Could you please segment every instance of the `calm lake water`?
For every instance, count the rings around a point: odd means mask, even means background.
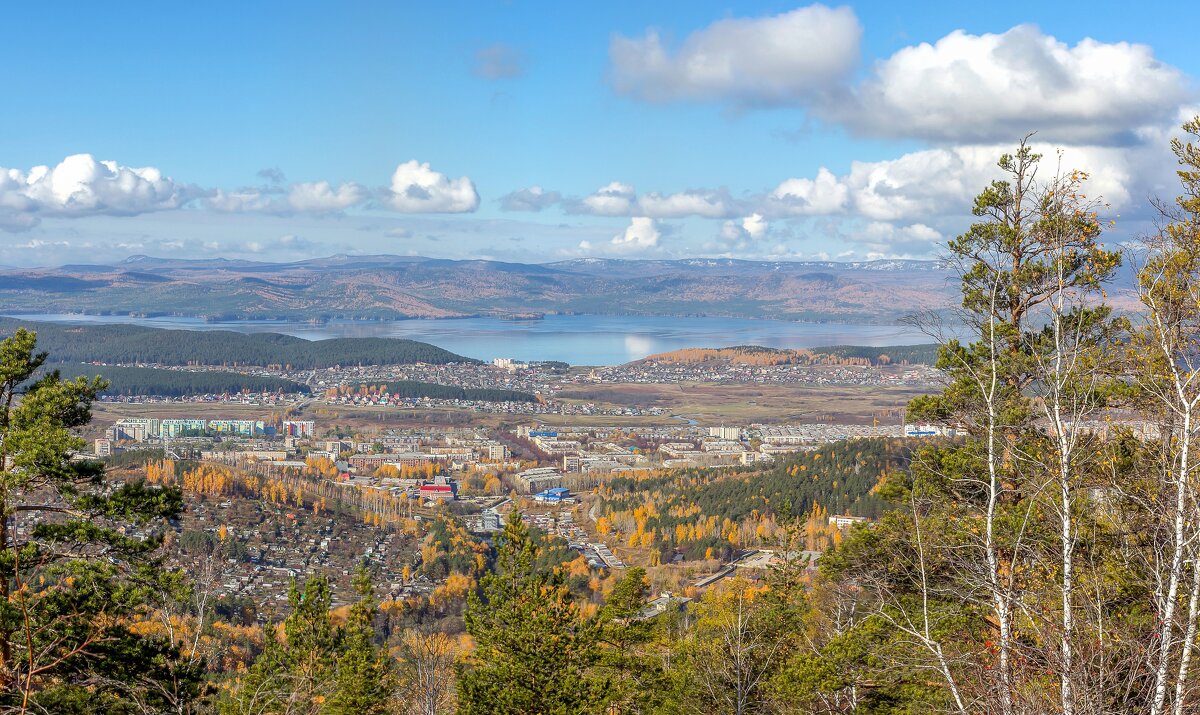
[[[584,315],[550,316],[538,321],[506,321],[492,318],[395,320],[391,321],[335,321],[320,325],[275,321],[206,322],[200,318],[174,317],[139,318],[127,316],[95,316],[71,314],[29,314],[21,316],[30,320],[76,323],[125,323],[161,328],[200,330],[233,330],[243,332],[278,332],[313,340],[337,337],[385,337],[406,338],[430,343],[459,354],[483,360],[506,357],[522,360],[557,360],[580,365],[619,364],[660,352],[689,347],[723,347],[739,345],[757,345],[780,348],[816,347],[843,344],[882,346],[932,342],[926,335],[909,326],[795,322],[707,317],[609,316]]]

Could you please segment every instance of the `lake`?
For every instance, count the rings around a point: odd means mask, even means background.
[[[690,347],[718,347],[756,345],[779,348],[817,347],[842,344],[882,346],[933,342],[924,333],[910,326],[797,322],[710,317],[554,315],[535,321],[508,321],[492,318],[394,320],[390,321],[334,321],[317,325],[298,322],[264,321],[206,322],[200,318],[166,317],[97,316],[73,314],[28,314],[20,316],[30,320],[75,323],[126,323],[161,328],[197,330],[231,330],[243,332],[277,332],[312,340],[340,337],[394,337],[427,342],[459,354],[483,360],[506,357],[522,360],[557,360],[580,365],[619,364],[661,352]]]

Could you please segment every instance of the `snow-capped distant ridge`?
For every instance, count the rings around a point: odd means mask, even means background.
[[[725,258],[646,259],[584,257],[543,264],[552,267],[617,265],[624,266],[651,266],[668,267],[672,266],[698,268],[750,267],[757,266],[772,268],[803,267],[830,269],[894,271],[899,270],[946,270],[948,266],[945,261],[932,259],[878,259],[859,261],[815,260],[782,260],[774,261]]]
[[[729,266],[735,264],[735,259],[707,258],[696,258],[694,259],[682,259],[675,262],[698,267],[708,267]]]
[[[845,262],[839,261],[803,262],[803,265],[833,269],[891,271],[934,270],[947,270],[950,266],[944,260],[898,259],[875,259],[877,260]]]

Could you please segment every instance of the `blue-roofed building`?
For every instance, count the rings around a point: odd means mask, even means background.
[[[570,493],[569,489],[562,487],[555,487],[539,493],[534,496],[535,501],[544,502],[560,502],[565,500],[570,497]]]

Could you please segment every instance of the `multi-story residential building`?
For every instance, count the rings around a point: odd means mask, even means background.
[[[314,436],[315,432],[315,421],[307,420],[300,421],[296,420],[287,420],[282,423],[281,429],[284,435],[299,438],[308,438]]]
[[[481,456],[487,459],[495,461],[502,461],[508,459],[510,455],[509,449],[506,445],[496,442],[481,445],[480,452]]]
[[[245,420],[213,419],[207,421],[206,430],[217,433],[227,433],[245,436],[253,436],[265,434],[266,428],[265,422],[261,420]]]
[[[207,422],[203,419],[192,419],[164,419],[160,421],[160,427],[159,436],[168,437],[177,437],[186,434],[200,434],[205,432],[207,428]]]
[[[130,440],[140,442],[146,441],[149,437],[156,437],[160,435],[161,427],[161,420],[153,418],[130,418],[119,419],[110,429],[109,437],[115,441]]]
[[[741,439],[742,431],[741,427],[731,427],[722,426],[718,427],[709,427],[709,436],[716,437],[723,440],[737,441]]]

